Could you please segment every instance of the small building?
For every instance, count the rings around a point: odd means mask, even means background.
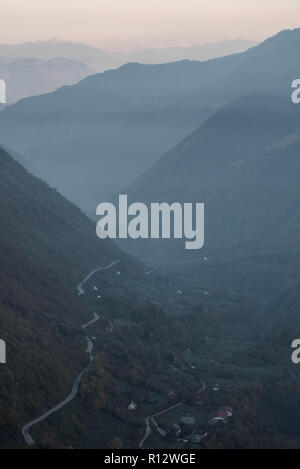
[[[192,426],[195,425],[195,417],[190,414],[186,414],[185,416],[181,417],[180,422],[181,424],[186,425]]]
[[[219,423],[227,423],[228,419],[228,417],[227,413],[220,409],[216,411],[215,411],[210,415],[209,422],[211,425],[215,425]]]
[[[131,411],[135,411],[137,409],[138,405],[133,401],[132,400],[128,406],[128,410]]]
[[[233,411],[232,407],[226,406],[223,407],[219,409],[224,412],[225,412],[228,418],[231,418],[233,415]]]

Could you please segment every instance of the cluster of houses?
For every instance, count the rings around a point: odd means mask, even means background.
[[[224,406],[212,412],[209,418],[209,424],[212,425],[216,425],[222,423],[226,424],[232,418],[233,414],[233,410],[231,407],[225,406]]]
[[[180,422],[173,425],[170,430],[167,437],[171,440],[186,443],[200,444],[209,434],[205,431],[200,429],[196,429],[195,426],[196,421],[195,416],[192,415],[188,413],[180,418]]]

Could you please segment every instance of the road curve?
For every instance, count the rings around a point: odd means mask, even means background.
[[[139,444],[139,448],[143,448],[144,444],[150,435],[152,431],[151,429],[150,422],[157,417],[169,412],[174,409],[180,406],[185,402],[183,401],[180,402],[162,411],[147,417],[146,417],[145,421],[146,425],[146,430],[145,434],[143,438],[140,442]],[[154,425],[156,426],[157,424],[155,421]]]
[[[94,345],[92,340],[86,333],[85,336],[87,343],[87,348],[86,352],[89,354],[90,360],[89,364],[86,366],[76,378],[73,384],[72,389],[69,395],[61,402],[50,410],[45,413],[41,416],[25,425],[22,430],[23,437],[27,445],[32,446],[36,443],[35,442],[30,433],[32,427],[40,423],[45,420],[51,415],[55,413],[67,405],[75,398],[78,393],[80,384],[84,375],[90,368],[94,359],[93,351]],[[119,260],[113,262],[106,267],[94,269],[78,286],[77,288],[79,295],[83,295],[85,293],[83,289],[83,285],[97,272],[101,270],[107,270],[115,265],[120,262]],[[87,327],[93,324],[100,319],[98,313],[93,313],[93,319],[80,327],[85,331]]]
[[[73,385],[72,389],[69,395],[61,402],[38,418],[32,421],[23,427],[22,432],[25,442],[30,446],[34,446],[35,442],[30,433],[31,428],[41,422],[45,420],[51,415],[55,413],[67,405],[75,398],[78,393],[80,384],[84,375],[90,368],[94,359],[93,352],[94,345],[92,341],[89,336],[86,336],[87,346],[87,350],[86,350],[90,357],[90,361],[88,365],[84,369],[76,378]],[[99,318],[98,314],[91,322],[81,327],[84,329],[90,324],[96,322]]]
[[[165,436],[165,434],[164,430],[160,428],[155,419],[155,418],[160,416],[171,411],[176,408],[179,407],[184,404],[185,400],[180,402],[162,411],[149,416],[145,418],[146,429],[145,434],[142,440],[140,442],[138,447],[142,449],[146,441],[152,432],[150,422],[152,421],[153,424],[161,436]],[[200,394],[205,391],[207,387],[206,383],[202,380],[202,386],[199,390],[197,394]]]
[[[80,296],[85,294],[85,289],[84,291],[83,285],[98,272],[101,271],[109,270],[111,268],[115,265],[121,262],[120,260],[116,260],[108,265],[109,266],[97,268],[93,270],[81,281],[77,287],[78,295],[80,295]]]
[[[88,326],[89,326],[98,321],[100,318],[98,314],[94,312],[94,314],[93,312],[94,318],[92,320],[85,324],[81,326],[84,331]]]

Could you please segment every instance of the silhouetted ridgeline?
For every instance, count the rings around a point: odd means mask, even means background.
[[[35,98],[30,98],[6,109],[0,115],[0,141],[25,156],[43,178],[92,216],[98,204],[130,183],[168,150],[198,127],[224,105],[239,97],[249,94],[270,94],[290,98],[290,84],[298,76],[299,64],[300,30],[286,31],[245,52],[205,62],[185,61],[161,65],[128,64],[119,69],[92,76],[71,87],[65,87],[53,93]]]

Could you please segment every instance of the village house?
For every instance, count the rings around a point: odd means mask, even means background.
[[[211,425],[215,425],[219,423],[228,423],[228,421],[233,415],[233,409],[230,407],[225,406],[213,412],[212,413],[209,418],[209,422]]]
[[[138,405],[133,401],[132,400],[128,406],[128,410],[133,411],[135,411],[137,409]]]
[[[190,426],[195,425],[195,417],[188,413],[185,416],[181,417],[180,422],[183,425],[188,425]]]
[[[209,422],[211,425],[215,425],[219,423],[227,423],[228,418],[227,414],[223,411],[222,410],[213,411],[209,418]]]
[[[231,418],[233,415],[233,411],[232,407],[226,406],[225,406],[220,409],[220,410],[224,411],[227,415],[228,418]]]

